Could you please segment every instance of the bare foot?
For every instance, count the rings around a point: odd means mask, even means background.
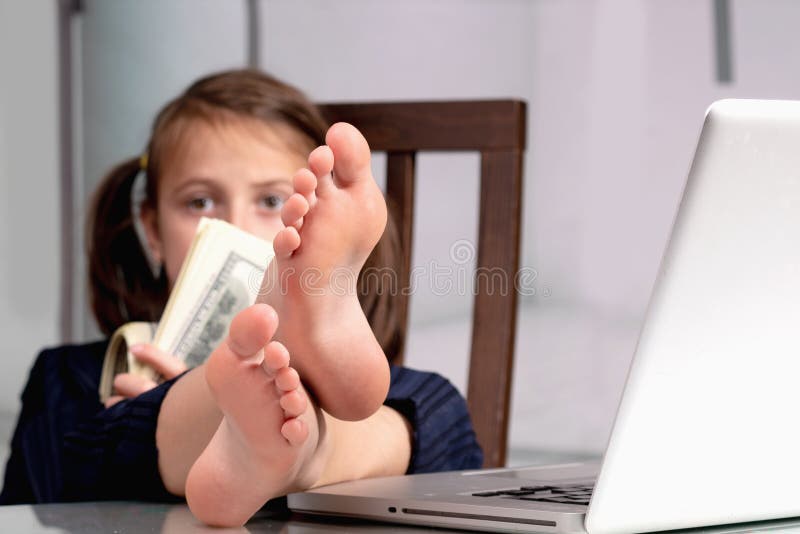
[[[289,354],[284,346],[270,339],[279,322],[273,309],[263,304],[257,304],[240,313],[232,322],[228,338],[212,354],[206,364],[206,381],[224,417],[208,445],[191,468],[186,483],[186,495],[189,506],[196,517],[208,524],[218,526],[241,526],[270,498],[310,487],[320,475],[324,461],[318,453],[323,434],[319,427],[321,422],[302,387],[298,374],[289,364]]]
[[[280,317],[280,325],[275,337],[286,345],[305,384],[317,398],[321,409],[340,419],[351,420],[364,419],[376,411],[385,399],[389,384],[389,370],[387,360],[359,304],[356,287],[359,272],[384,231],[387,215],[385,200],[371,174],[369,145],[359,131],[347,123],[338,123],[331,127],[326,136],[327,145],[319,147],[310,154],[307,169],[300,170],[294,177],[295,193],[286,201],[281,214],[285,227],[274,239],[275,257],[267,271],[259,300],[272,305]]]

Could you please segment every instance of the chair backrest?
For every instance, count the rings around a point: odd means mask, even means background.
[[[387,152],[387,195],[395,205],[404,257],[400,270],[401,287],[408,287],[411,261],[415,173],[415,156],[418,151],[476,151],[481,154],[480,205],[477,266],[476,277],[467,401],[475,430],[485,456],[484,467],[497,467],[505,464],[517,310],[517,293],[514,283],[519,264],[523,153],[526,141],[526,104],[517,100],[480,101],[322,104],[321,109],[331,122],[345,121],[354,125],[364,134],[372,150]],[[400,291],[400,318],[405,332],[408,313],[408,292]],[[499,290],[494,283],[497,272],[506,279],[505,291]]]

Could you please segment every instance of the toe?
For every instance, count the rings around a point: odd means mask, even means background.
[[[278,232],[273,241],[273,247],[276,257],[280,259],[289,257],[300,245],[301,241],[298,231],[295,227],[290,226]]]
[[[285,368],[289,365],[290,357],[288,351],[284,345],[277,341],[271,341],[264,349],[264,359],[262,365],[265,371],[271,375],[273,375],[280,369]]]
[[[233,353],[241,358],[249,358],[260,352],[274,334],[278,324],[278,317],[273,308],[265,304],[255,304],[245,309],[234,317],[231,323],[227,343],[229,348]]]
[[[307,397],[298,390],[293,390],[281,396],[279,403],[284,412],[286,417],[296,417],[304,413],[308,405]]]
[[[293,178],[293,187],[296,192],[305,196],[310,208],[313,208],[316,199],[315,190],[318,184],[317,177],[311,170],[305,168],[298,171]]]
[[[278,370],[275,375],[275,384],[283,393],[295,390],[300,386],[300,379],[296,370],[290,367],[285,367]]]
[[[285,421],[281,428],[281,433],[284,437],[291,445],[296,446],[300,445],[305,441],[308,436],[308,428],[304,422],[295,418]]]
[[[309,211],[309,205],[306,197],[299,193],[294,193],[285,202],[281,210],[281,217],[282,221],[285,226],[295,226],[297,229],[301,223],[301,218]]]
[[[319,146],[308,156],[308,164],[310,169],[317,179],[317,184],[316,191],[318,195],[320,194],[324,195],[326,191],[333,186],[332,173],[334,166],[334,154],[329,146]]]
[[[368,143],[361,133],[353,126],[347,123],[336,123],[327,131],[326,142],[334,156],[334,174],[336,186],[345,186],[355,182],[371,178],[370,157],[370,151]]]

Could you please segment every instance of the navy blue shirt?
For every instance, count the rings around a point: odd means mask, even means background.
[[[36,360],[22,395],[22,408],[12,440],[0,504],[44,503],[89,500],[125,500],[172,501],[183,500],[167,492],[160,477],[155,436],[158,415],[167,391],[179,377],[163,383],[138,397],[122,401],[106,410],[99,401],[98,390],[103,359],[108,341],[66,346],[43,351]],[[482,454],[476,440],[464,399],[450,383],[439,375],[392,366],[391,385],[385,404],[397,410],[409,420],[413,429],[413,447],[408,473],[414,473],[477,468],[482,465]]]

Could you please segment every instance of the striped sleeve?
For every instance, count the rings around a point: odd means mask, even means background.
[[[165,502],[182,500],[169,493],[162,482],[158,467],[158,454],[155,437],[158,417],[164,397],[179,376],[165,382],[135,398],[123,400],[108,409],[102,411],[65,435],[65,485],[64,500],[130,499]]]
[[[392,366],[391,371],[391,385],[385,404],[399,412],[409,420],[413,429],[413,447],[408,474],[480,468],[483,460],[482,452],[477,442],[465,400],[451,383],[437,374]]]

